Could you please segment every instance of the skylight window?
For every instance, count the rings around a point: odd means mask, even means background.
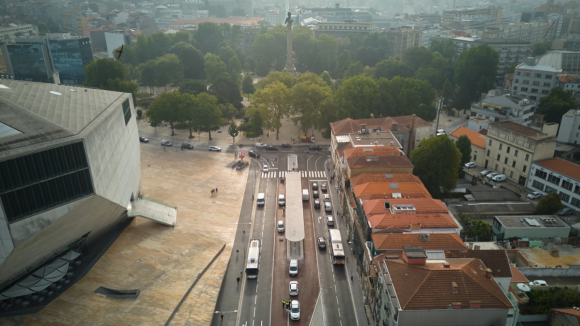
[[[2,84],[0,84],[0,89],[10,89],[10,88]]]
[[[62,94],[62,93],[54,91],[49,91],[50,94],[57,95],[61,96]]]

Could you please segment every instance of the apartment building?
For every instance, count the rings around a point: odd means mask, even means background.
[[[558,124],[554,123],[545,123],[542,127],[541,131],[510,121],[489,124],[487,135],[485,163],[483,167],[501,174],[505,174],[508,179],[526,187],[532,162],[553,157],[556,145],[556,135],[558,128]]]
[[[0,27],[0,41],[4,43],[9,43],[13,42],[18,37],[37,36],[39,31],[30,24],[23,24],[19,25],[13,24],[9,24],[8,26]]]
[[[387,57],[397,56],[397,55],[401,57],[408,48],[421,46],[422,44],[423,31],[407,26],[402,27],[394,28],[382,32],[382,35],[386,36],[388,44],[387,51]]]
[[[514,39],[528,42],[532,43],[536,43],[543,42],[550,27],[551,23],[544,21],[535,21],[535,22],[501,25],[497,30],[496,36],[490,38],[507,39]]]
[[[490,122],[511,121],[522,125],[529,126],[532,121],[532,117],[536,109],[536,102],[528,100],[525,97],[518,94],[505,94],[507,95],[496,96],[483,99],[480,103],[472,103],[471,108],[471,112],[477,117],[484,118]]]
[[[434,233],[430,234],[404,233],[393,232],[389,233],[372,233],[372,242],[377,251],[377,255],[388,251],[389,256],[394,255],[402,256],[404,246],[420,246],[425,249],[428,257],[432,253],[440,253],[445,250],[455,251],[457,250],[461,251],[467,248],[465,244],[456,233]]]
[[[551,51],[546,54],[538,60],[537,64],[540,65],[549,66],[561,70],[561,74],[580,74],[580,52],[566,51]]]
[[[475,162],[479,166],[483,166],[485,158],[485,150],[486,136],[480,133],[465,127],[459,126],[453,131],[449,135],[450,139],[455,142],[462,136],[466,136],[470,139],[471,143],[471,162]]]
[[[558,158],[548,158],[550,159],[541,160],[533,162],[527,187],[531,190],[541,192],[542,194],[555,193],[559,194],[562,202],[566,206],[574,209],[580,212],[580,166],[571,162]]]
[[[558,142],[566,143],[575,145],[580,143],[580,110],[570,110],[562,116],[560,127],[557,138]]]
[[[456,22],[469,21],[493,21],[500,22],[502,17],[502,7],[498,6],[491,6],[487,7],[473,7],[455,8],[443,10],[441,23],[443,26],[450,25]]]
[[[346,20],[343,22],[322,22],[317,25],[317,29],[314,30],[314,35],[317,39],[321,35],[326,34],[332,36],[336,38],[343,37],[347,37],[350,33],[363,36],[373,32],[379,31],[374,23],[359,23],[357,20],[353,19],[351,20]]]
[[[511,89],[513,94],[517,94],[533,101],[539,101],[540,99],[549,95],[551,89],[558,86],[559,74],[561,73],[561,69],[557,69],[549,66],[541,65],[537,65],[534,58],[526,58],[524,62],[517,66],[515,70]]]

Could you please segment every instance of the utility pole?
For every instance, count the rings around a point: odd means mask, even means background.
[[[437,134],[438,127],[439,125],[439,120],[441,111],[443,104],[443,97],[439,96],[441,97],[438,97],[436,106],[437,112],[436,122],[435,127],[435,137]]]

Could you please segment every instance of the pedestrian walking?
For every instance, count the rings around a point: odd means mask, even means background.
[[[218,192],[218,188],[216,186],[216,194]]]
[[[221,315],[221,319],[223,322],[223,319],[224,315],[222,313]]]
[[[283,309],[286,307],[286,302],[283,300],[282,299]]]
[[[164,146],[164,151],[165,153],[166,149]]]
[[[351,283],[353,280],[353,276],[351,276]]]
[[[239,250],[237,248],[236,253],[239,254]]]
[[[237,277],[237,283],[239,286],[240,278],[240,277]]]

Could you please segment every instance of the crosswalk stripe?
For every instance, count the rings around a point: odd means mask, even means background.
[[[323,171],[322,173],[322,177],[325,178],[326,178],[326,171]]]
[[[262,172],[262,178],[265,178],[265,174],[266,173]]]

